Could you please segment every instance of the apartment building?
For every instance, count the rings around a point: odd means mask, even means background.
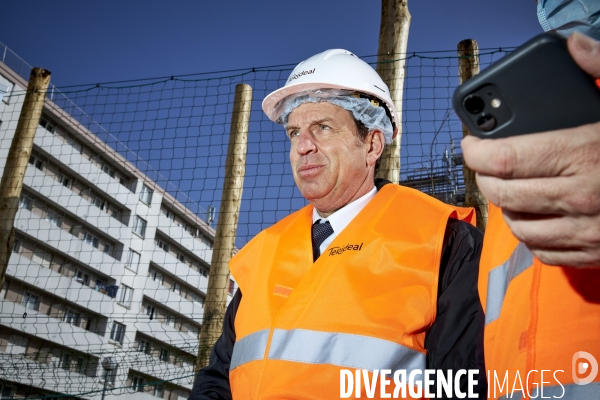
[[[214,237],[214,229],[132,165],[51,100],[47,100],[37,129],[33,150],[26,173],[15,224],[15,242],[6,275],[6,281],[0,292],[0,399],[75,394],[80,398],[100,399],[105,381],[109,389],[105,398],[145,399],[187,399],[191,389]],[[0,63],[0,174],[4,167],[22,105],[27,82],[5,63]],[[119,366],[108,374],[101,365],[104,358],[111,356]],[[235,283],[230,281],[229,293],[233,294]]]

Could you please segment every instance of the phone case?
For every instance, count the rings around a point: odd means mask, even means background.
[[[578,67],[568,52],[565,39],[555,34],[545,33],[534,38],[469,80],[460,85],[455,91],[453,97],[453,108],[472,135],[485,138],[496,138],[568,128],[600,121],[600,89],[596,86],[593,78]],[[483,99],[483,104],[477,98]]]

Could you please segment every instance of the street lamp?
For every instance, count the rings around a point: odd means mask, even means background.
[[[109,357],[105,357],[102,361],[102,366],[105,371],[104,381],[102,393],[102,400],[106,399],[105,398],[105,395],[107,383],[109,377],[109,373],[115,369],[118,365],[114,359],[115,358]]]

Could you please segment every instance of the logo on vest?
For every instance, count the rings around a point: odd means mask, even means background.
[[[332,248],[328,249],[329,253],[329,256],[339,255],[344,253],[346,251],[359,251],[362,249],[363,243],[359,243],[361,244],[348,244],[342,247],[337,246]]]

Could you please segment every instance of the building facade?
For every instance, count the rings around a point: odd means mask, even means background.
[[[15,243],[0,296],[0,395],[1,399],[74,394],[81,398],[100,399],[105,381],[108,388],[105,398],[152,399],[187,399],[192,385],[215,230],[99,139],[51,100],[47,99],[37,130],[15,221]],[[0,64],[0,174],[4,168],[23,102],[27,82],[4,62]],[[110,356],[119,366],[107,373],[101,361]],[[235,283],[230,281],[229,293],[233,294]]]

